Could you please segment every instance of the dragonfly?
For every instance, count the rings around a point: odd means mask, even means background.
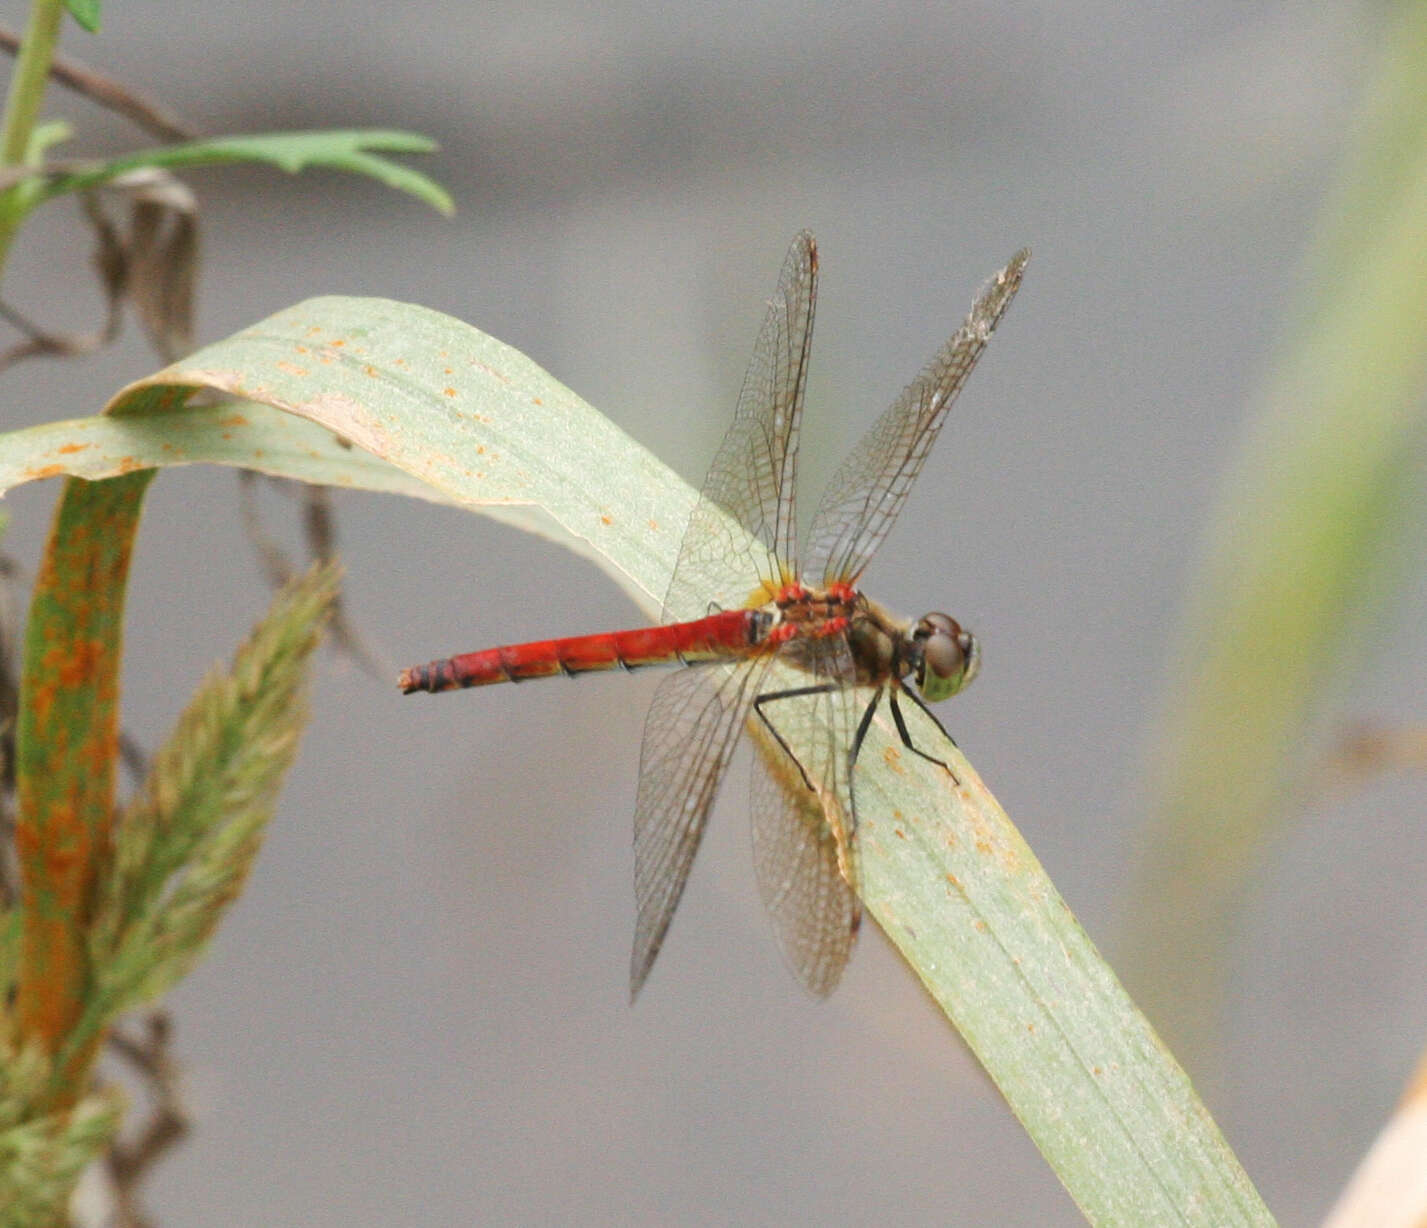
[[[509,645],[437,660],[401,672],[401,690],[431,692],[620,668],[681,666],[659,684],[645,722],[634,821],[636,928],[630,968],[630,999],[637,997],[665,940],[713,805],[745,724],[760,732],[751,790],[754,858],[759,888],[786,960],[803,985],[819,998],[833,991],[848,963],[860,923],[855,776],[858,757],[876,713],[885,706],[903,746],[951,773],[949,765],[915,745],[900,703],[908,700],[945,733],[926,706],[961,691],[978,673],[981,649],[972,633],[945,613],[930,613],[914,621],[900,618],[859,590],[858,581],[903,508],[951,407],[1021,283],[1029,252],[1023,249],[982,289],[964,323],[868,431],[833,476],[801,541],[795,514],[796,468],[818,278],[818,253],[811,233],[794,238],[762,324],[733,418],[686,527],[658,626]]]

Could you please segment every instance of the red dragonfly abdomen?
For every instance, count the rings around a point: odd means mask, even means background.
[[[436,661],[403,670],[398,681],[403,692],[427,691],[434,692],[505,682],[616,669],[632,669],[650,665],[720,660],[743,655],[762,641],[766,634],[768,615],[753,609],[725,610],[698,620],[629,630],[502,646]]]

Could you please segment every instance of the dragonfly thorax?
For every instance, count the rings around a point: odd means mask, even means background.
[[[860,684],[879,686],[891,679],[911,679],[926,702],[936,702],[953,695],[970,683],[980,667],[979,645],[971,633],[945,613],[930,613],[913,622],[899,618],[860,592],[848,589],[833,591],[842,600],[848,643],[855,661]]]

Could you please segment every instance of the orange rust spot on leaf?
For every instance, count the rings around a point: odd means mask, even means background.
[[[285,360],[279,360],[276,364],[278,369],[296,377],[306,377],[309,373],[307,368],[298,365]]]
[[[363,373],[369,377],[375,378],[381,375],[377,368],[367,363],[363,368]]]
[[[27,822],[23,822],[16,825],[14,837],[16,844],[16,850],[22,861],[31,859],[39,854],[43,846],[43,840],[38,824]]]
[[[108,771],[116,761],[118,748],[117,731],[98,738],[89,739],[81,749],[81,757],[89,771],[96,775]]]
[[[37,728],[44,729],[50,723],[53,713],[53,708],[56,697],[53,686],[40,682],[31,687],[31,708]]]
[[[443,395],[449,397],[453,397],[457,396],[457,392],[453,387],[447,386],[443,388]]]
[[[602,523],[608,526],[613,524],[613,520],[608,514],[602,514],[600,519]]]
[[[335,348],[340,348],[346,345],[346,339],[338,338],[329,343]]]
[[[72,443],[61,446],[58,450],[60,454],[66,455],[76,453],[87,449],[94,445],[86,443]]]
[[[105,649],[102,641],[90,639],[73,641],[70,652],[63,654],[62,660],[51,660],[56,651],[46,654],[46,666],[52,668],[59,685],[68,688],[76,688],[87,683],[93,676],[104,657]]]
[[[32,852],[43,858],[49,881],[59,886],[68,906],[73,907],[82,903],[75,896],[75,870],[88,870],[92,845],[87,827],[79,821],[75,808],[71,803],[53,802],[47,807],[48,817],[42,847],[32,848]]]
[[[65,466],[57,464],[52,464],[29,470],[27,470],[32,480],[42,480],[51,477],[58,476],[66,472]]]
[[[536,397],[532,397],[532,403],[538,406],[543,406],[543,402],[540,398]]]

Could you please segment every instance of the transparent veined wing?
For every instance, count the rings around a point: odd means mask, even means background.
[[[809,992],[820,997],[830,994],[839,982],[854,946],[861,915],[859,897],[841,873],[837,837],[826,821],[822,804],[803,782],[801,774],[781,750],[766,752],[759,748],[754,765],[751,795],[754,860],[760,892],[786,963]]]
[[[758,715],[774,736],[759,741],[752,780],[752,827],[755,865],[760,891],[787,963],[812,994],[825,997],[836,986],[851,954],[860,920],[854,814],[848,750],[855,710],[859,712],[872,691],[848,686],[853,664],[845,638],[834,636],[805,643],[797,669],[779,659],[764,678]]]
[[[822,497],[809,534],[809,573],[822,575],[824,583],[854,583],[894,523],[952,405],[1020,285],[1029,250],[1021,250],[980,292],[964,324],[869,430],[835,474]]]
[[[663,622],[701,617],[713,603],[725,608],[740,608],[760,581],[775,588],[783,579],[781,563],[796,573],[797,530],[795,517],[796,455],[816,297],[817,255],[813,237],[805,231],[795,238],[785,259],[775,296],[769,303],[731,425],[714,460],[685,533],[663,608]],[[755,539],[752,547],[744,540],[740,528]]]
[[[631,961],[631,998],[638,994],[658,954],[683,891],[711,809],[769,657],[759,655],[732,665],[718,663],[688,666],[666,676],[657,689],[646,719],[634,824],[636,930]]]

